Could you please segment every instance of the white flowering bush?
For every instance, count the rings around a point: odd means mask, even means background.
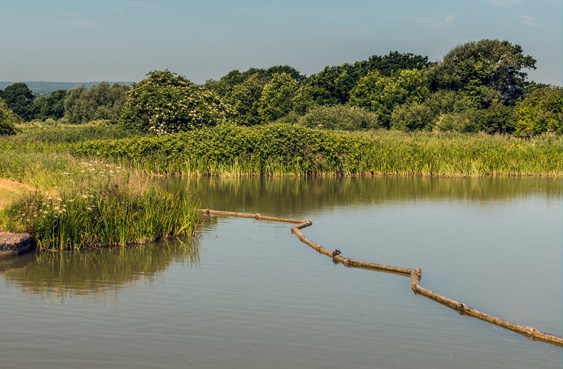
[[[121,121],[124,126],[159,135],[191,130],[197,128],[220,125],[227,122],[227,118],[233,110],[226,104],[213,92],[191,82],[185,78],[167,70],[165,71],[152,71],[147,74],[147,78],[133,85],[129,92],[129,97],[121,113]]]

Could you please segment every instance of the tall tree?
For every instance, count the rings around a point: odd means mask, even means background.
[[[120,84],[115,84],[111,85],[105,81],[88,89],[83,86],[70,91],[65,101],[65,116],[71,124],[78,124],[100,119],[109,120],[117,120],[121,108],[127,99],[128,86]]]
[[[237,124],[246,126],[259,124],[261,122],[259,114],[259,105],[264,87],[257,75],[254,75],[239,84],[235,85],[232,91],[226,99],[226,102],[230,104],[234,108],[235,115],[234,119]]]
[[[60,89],[52,92],[48,95],[41,96],[34,101],[33,108],[33,115],[35,119],[44,120],[48,118],[55,119],[55,120],[63,117],[65,113],[65,101],[67,97],[67,90]]]
[[[258,112],[263,123],[267,123],[271,122],[288,114],[293,109],[293,99],[298,89],[297,83],[288,73],[275,74],[273,78],[265,87],[260,98]]]
[[[351,92],[349,105],[361,107],[374,112],[378,114],[381,122],[386,127],[390,127],[391,116],[393,111],[396,106],[407,103],[422,102],[429,94],[425,72],[420,70],[402,70],[391,77],[381,75],[379,71],[374,71],[361,79]]]
[[[35,97],[33,93],[26,84],[21,82],[19,83],[15,83],[8,86],[1,92],[0,96],[5,102],[9,109],[26,121],[33,119],[33,115],[32,108]]]
[[[463,90],[477,97],[485,96],[483,107],[493,102],[494,99],[489,101],[487,96],[496,93],[502,103],[511,104],[521,97],[526,86],[527,74],[524,69],[535,69],[536,60],[532,57],[524,54],[521,45],[514,45],[507,41],[485,39],[475,42],[469,42],[458,46],[451,50],[438,65],[432,68],[431,75],[434,88],[444,88],[454,90]]]

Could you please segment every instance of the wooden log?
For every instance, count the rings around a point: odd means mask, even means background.
[[[452,309],[458,311],[462,315],[470,316],[516,332],[524,336],[529,339],[538,340],[559,346],[563,346],[563,337],[549,334],[538,330],[532,327],[525,327],[487,314],[468,306],[461,302],[456,301],[427,289],[420,286],[418,276],[414,269],[411,275],[411,287],[416,294],[422,295]]]
[[[206,209],[200,209],[200,213],[207,215],[224,216],[246,218],[259,220],[266,221],[278,222],[293,223],[301,223],[306,222],[303,220],[299,220],[283,218],[264,216],[260,214],[254,214],[231,212],[221,211]]]
[[[422,274],[419,268],[414,269],[391,266],[380,264],[365,262],[343,257],[339,250],[331,251],[305,237],[300,230],[312,225],[312,220],[300,220],[263,216],[260,214],[255,214],[239,213],[204,209],[199,211],[205,215],[228,216],[278,222],[294,223],[291,230],[301,241],[317,251],[330,257],[335,261],[341,263],[347,267],[366,269],[387,272],[411,277],[411,288],[415,294],[424,296],[452,309],[457,311],[462,315],[467,315],[516,332],[532,340],[539,340],[554,345],[563,346],[563,337],[549,334],[528,326],[524,327],[481,312],[462,303],[446,297],[420,286],[419,282],[422,278]]]

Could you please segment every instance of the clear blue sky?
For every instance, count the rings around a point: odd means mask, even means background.
[[[117,0],[4,0],[0,8],[0,81],[139,81],[151,70],[169,69],[199,84],[210,78],[217,79],[234,69],[245,70],[251,67],[269,67],[275,65],[291,65],[307,75],[320,71],[325,66],[367,59],[370,55],[384,55],[391,51],[408,52],[428,56],[431,61],[438,61],[456,45],[485,38],[505,40],[522,45],[524,53],[536,57],[538,70],[529,72],[530,79],[545,83],[562,85],[562,14],[562,0],[299,0],[141,0],[137,1]]]

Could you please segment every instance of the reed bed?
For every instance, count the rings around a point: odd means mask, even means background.
[[[193,235],[199,224],[196,203],[189,196],[168,192],[153,185],[147,176],[125,167],[95,159],[79,160],[67,153],[59,153],[55,150],[33,151],[29,146],[3,140],[6,145],[0,145],[0,177],[14,180],[35,187],[35,191],[14,199],[0,217],[0,227],[8,231],[31,233],[40,249],[77,249],[88,247],[122,246],[184,235]]]
[[[524,141],[512,137],[481,134],[423,133],[405,133],[381,130],[359,133],[333,132],[316,130],[285,124],[275,124],[266,126],[250,127],[225,126],[155,137],[139,137],[132,139],[86,141],[65,145],[64,149],[78,156],[97,156],[147,172],[161,174],[240,175],[416,175],[462,177],[501,176],[561,176],[563,165],[563,140],[561,136],[543,136]]]

